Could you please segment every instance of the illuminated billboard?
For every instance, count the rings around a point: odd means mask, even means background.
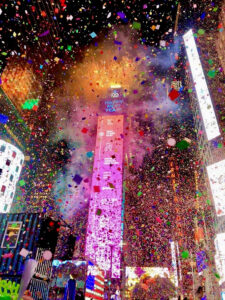
[[[186,50],[194,83],[201,112],[206,132],[208,140],[211,140],[215,138],[220,135],[219,127],[217,121],[215,113],[210,95],[206,81],[201,63],[192,30],[189,30],[183,37]]]
[[[87,231],[85,255],[97,264],[103,271],[109,271],[112,278],[120,278],[121,242],[121,220],[122,198],[122,172],[123,150],[123,115],[112,115],[110,116],[100,116],[98,119],[97,134],[92,182],[91,195],[89,206],[88,226]]]
[[[166,296],[171,298],[176,296],[176,291],[175,280],[174,276],[170,273],[168,268],[156,267],[126,267],[126,299],[141,299],[145,300],[154,299],[158,299],[158,296]]]
[[[6,213],[10,211],[11,204],[12,204],[16,188],[16,185],[19,178],[23,163],[24,159],[23,153],[17,148],[9,143],[5,142],[4,140],[0,140],[0,213]]]
[[[207,170],[211,189],[215,205],[216,212],[218,216],[222,216],[225,215],[225,160],[223,160],[209,166],[207,166]]]
[[[217,270],[219,274],[220,278],[219,283],[222,284],[225,280],[225,257],[224,253],[225,245],[225,233],[220,233],[216,235],[215,242],[214,240],[216,252],[215,259]]]

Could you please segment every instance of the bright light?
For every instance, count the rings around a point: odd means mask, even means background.
[[[112,84],[110,87],[111,89],[116,88],[121,88],[121,85],[117,84]]]
[[[123,134],[123,115],[113,115],[111,116],[102,116],[98,118],[97,140],[96,143],[91,195],[89,209],[88,226],[86,244],[86,256],[96,263],[103,271],[112,271],[112,278],[120,278],[121,244],[121,222],[122,200],[122,171],[123,149],[123,139],[121,135]]]
[[[220,233],[218,234],[217,234],[214,243],[215,241],[215,246],[216,252],[215,259],[217,270],[219,274],[220,278],[220,284],[222,284],[225,280],[225,256],[224,252],[225,246],[225,233]]]
[[[217,216],[221,216],[225,215],[225,160],[216,163],[207,167],[207,170],[211,188],[212,193],[215,205]]]
[[[189,30],[183,37],[189,62],[196,91],[203,120],[208,140],[211,140],[215,138],[220,135],[219,127],[217,121],[215,113],[212,102],[207,85],[203,70],[197,49],[195,41],[192,30]]]
[[[24,160],[24,156],[22,152],[17,148],[9,143],[5,142],[4,140],[0,140],[0,212],[5,213],[9,212],[12,203],[16,188],[16,184],[19,178],[22,166]]]
[[[172,241],[171,244],[171,248],[172,264],[174,276],[174,279],[176,287],[178,287],[178,273],[176,259],[175,243],[175,242]]]

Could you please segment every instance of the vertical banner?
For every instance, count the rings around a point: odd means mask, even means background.
[[[121,220],[122,198],[122,173],[123,151],[123,115],[112,115],[110,116],[100,116],[98,119],[97,138],[96,142],[94,164],[92,182],[91,197],[89,207],[89,212],[85,254],[97,264],[103,271],[109,271],[112,278],[120,278],[121,244]]]

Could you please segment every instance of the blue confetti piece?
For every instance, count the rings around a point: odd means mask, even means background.
[[[73,181],[79,185],[82,181],[84,179],[78,174],[77,174],[73,177]]]
[[[5,115],[1,114],[0,115],[0,123],[5,124],[8,122],[9,117]]]
[[[200,17],[202,20],[205,18],[206,14],[204,11]]]
[[[89,35],[93,38],[95,38],[97,36],[95,32],[93,32]]]
[[[122,12],[117,12],[117,15],[122,19],[123,19],[127,16]]]
[[[90,151],[86,153],[86,156],[89,158],[93,157],[93,153],[94,152]]]

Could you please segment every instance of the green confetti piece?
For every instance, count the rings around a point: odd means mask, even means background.
[[[218,8],[219,7],[215,7],[213,10],[213,12],[217,12]]]
[[[210,70],[207,74],[210,78],[214,78],[216,74],[216,71],[214,70]]]
[[[170,223],[172,222],[168,221],[165,223],[169,226],[172,224]]]
[[[71,51],[72,50],[72,46],[70,45],[68,45],[67,48],[68,51]]]
[[[137,195],[137,196],[141,196],[142,194],[142,192],[140,190]]]
[[[2,52],[1,54],[4,56],[8,55],[7,54],[7,52]]]
[[[206,201],[208,205],[211,205],[211,203],[209,199],[206,200]]]
[[[220,279],[220,275],[218,273],[214,273],[214,274],[216,278]]]
[[[185,140],[181,140],[183,141],[178,142],[176,145],[177,148],[181,150],[184,150],[188,148],[190,144]]]
[[[181,254],[182,258],[185,259],[189,258],[189,252],[187,251],[183,251]]]
[[[137,22],[133,22],[132,27],[133,29],[140,30],[141,28],[141,23]]]
[[[25,185],[25,181],[24,180],[20,180],[19,183],[20,186],[24,186]]]
[[[100,216],[102,212],[102,210],[101,209],[97,209],[96,214],[96,215]]]
[[[205,30],[203,29],[199,29],[198,32],[199,35],[204,35],[205,34]]]
[[[211,59],[209,59],[208,62],[211,66],[213,64],[213,60]]]

